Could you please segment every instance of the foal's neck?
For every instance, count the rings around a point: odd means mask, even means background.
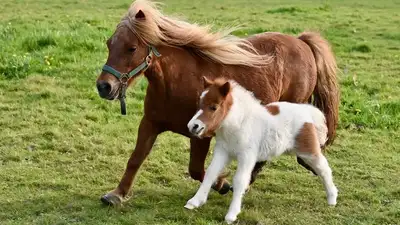
[[[234,83],[234,86],[231,93],[233,98],[233,103],[227,115],[222,123],[221,128],[225,130],[236,131],[241,130],[243,126],[246,122],[252,118],[254,118],[257,113],[260,109],[260,104],[257,99],[252,96],[251,93],[246,90],[242,87],[237,84],[233,81],[230,81]]]

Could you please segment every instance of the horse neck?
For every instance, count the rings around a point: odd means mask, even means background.
[[[145,73],[148,83],[145,104],[145,113],[150,114],[158,121],[168,125],[165,129],[170,129],[174,132],[183,133],[187,132],[187,123],[194,114],[197,108],[198,99],[203,89],[204,85],[202,81],[202,76],[208,76],[211,74],[218,74],[223,66],[208,60],[206,60],[184,48],[180,48],[165,46],[157,46],[157,50],[161,53],[161,57],[155,58],[154,62]]]
[[[157,83],[157,88],[171,86],[178,87],[176,86],[181,86],[187,91],[196,91],[196,87],[201,90],[202,86],[201,79],[205,72],[214,74],[216,70],[222,66],[202,58],[183,47],[159,46],[157,48],[161,54],[161,57],[157,59],[155,65],[151,66],[153,68],[145,75],[148,79],[149,83]],[[180,91],[182,89],[172,88],[167,91]],[[182,76],[191,76],[186,79],[182,79]],[[193,77],[194,75],[197,79]]]

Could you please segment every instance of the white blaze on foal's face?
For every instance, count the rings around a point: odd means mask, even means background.
[[[204,112],[200,108],[194,116],[189,122],[187,126],[188,126],[190,132],[194,135],[201,137],[204,132],[205,128],[205,124],[200,120],[197,118]]]
[[[189,131],[194,135],[201,138],[204,137],[210,137],[214,135],[216,129],[218,129],[221,123],[227,114],[232,104],[231,87],[230,83],[223,79],[219,79],[211,81],[204,77],[204,87],[207,89],[200,95],[200,102],[197,113],[193,117],[188,124]]]

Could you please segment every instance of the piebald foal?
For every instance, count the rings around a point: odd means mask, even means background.
[[[321,177],[326,191],[328,205],[336,205],[338,191],[333,182],[331,169],[326,159],[321,152],[321,147],[327,140],[327,129],[324,114],[318,109],[308,104],[296,104],[285,102],[277,102],[262,106],[252,93],[246,90],[234,81],[230,80],[218,79],[211,81],[204,77],[205,90],[200,97],[199,110],[189,122],[188,127],[191,133],[201,138],[215,135],[216,142],[212,160],[207,170],[203,181],[195,196],[186,203],[185,208],[192,209],[199,207],[206,202],[211,186],[225,166],[235,157],[238,162],[237,170],[233,180],[233,198],[225,219],[229,223],[234,222],[241,210],[242,197],[249,184],[252,170],[256,162],[267,161],[284,153],[293,152],[312,168],[315,173]]]

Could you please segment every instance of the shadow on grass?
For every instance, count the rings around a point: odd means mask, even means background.
[[[103,193],[88,193],[70,192],[66,190],[70,186],[54,188],[54,184],[48,185],[44,184],[39,188],[44,191],[41,195],[24,200],[4,202],[0,207],[0,220],[5,222],[14,223],[20,221],[29,222],[29,224],[69,224],[73,223],[94,224],[149,224],[171,222],[186,222],[186,224],[196,224],[191,217],[197,217],[205,219],[203,213],[185,210],[183,206],[192,194],[185,192],[163,188],[157,189],[135,189],[133,197],[119,206],[114,207],[105,205],[101,203],[100,198]],[[207,210],[206,220],[216,223],[222,222],[225,207],[221,208],[220,213],[214,213],[215,208]],[[218,206],[218,204],[210,203],[210,205]],[[52,190],[46,193],[48,189]]]
[[[227,213],[232,196],[231,194],[221,196],[213,191],[210,194],[207,204],[196,210],[189,211],[183,207],[187,200],[193,196],[198,186],[189,190],[184,188],[161,188],[134,189],[134,194],[132,198],[125,202],[121,206],[113,207],[104,205],[100,201],[101,193],[90,193],[82,193],[74,191],[67,191],[72,187],[69,185],[54,188],[54,184],[42,184],[40,188],[43,194],[26,200],[18,201],[10,201],[3,203],[0,207],[0,220],[5,222],[12,223],[20,221],[31,224],[69,224],[73,223],[90,224],[193,224],[223,224],[225,214]],[[258,194],[249,193],[244,202],[243,211],[239,217],[239,224],[259,224],[259,219],[250,209],[258,208],[266,204],[271,205],[267,209],[263,209],[262,213],[270,214],[275,210],[274,203],[274,199],[266,196],[259,198],[263,193],[252,191]],[[278,205],[291,208],[291,199],[286,199]]]

